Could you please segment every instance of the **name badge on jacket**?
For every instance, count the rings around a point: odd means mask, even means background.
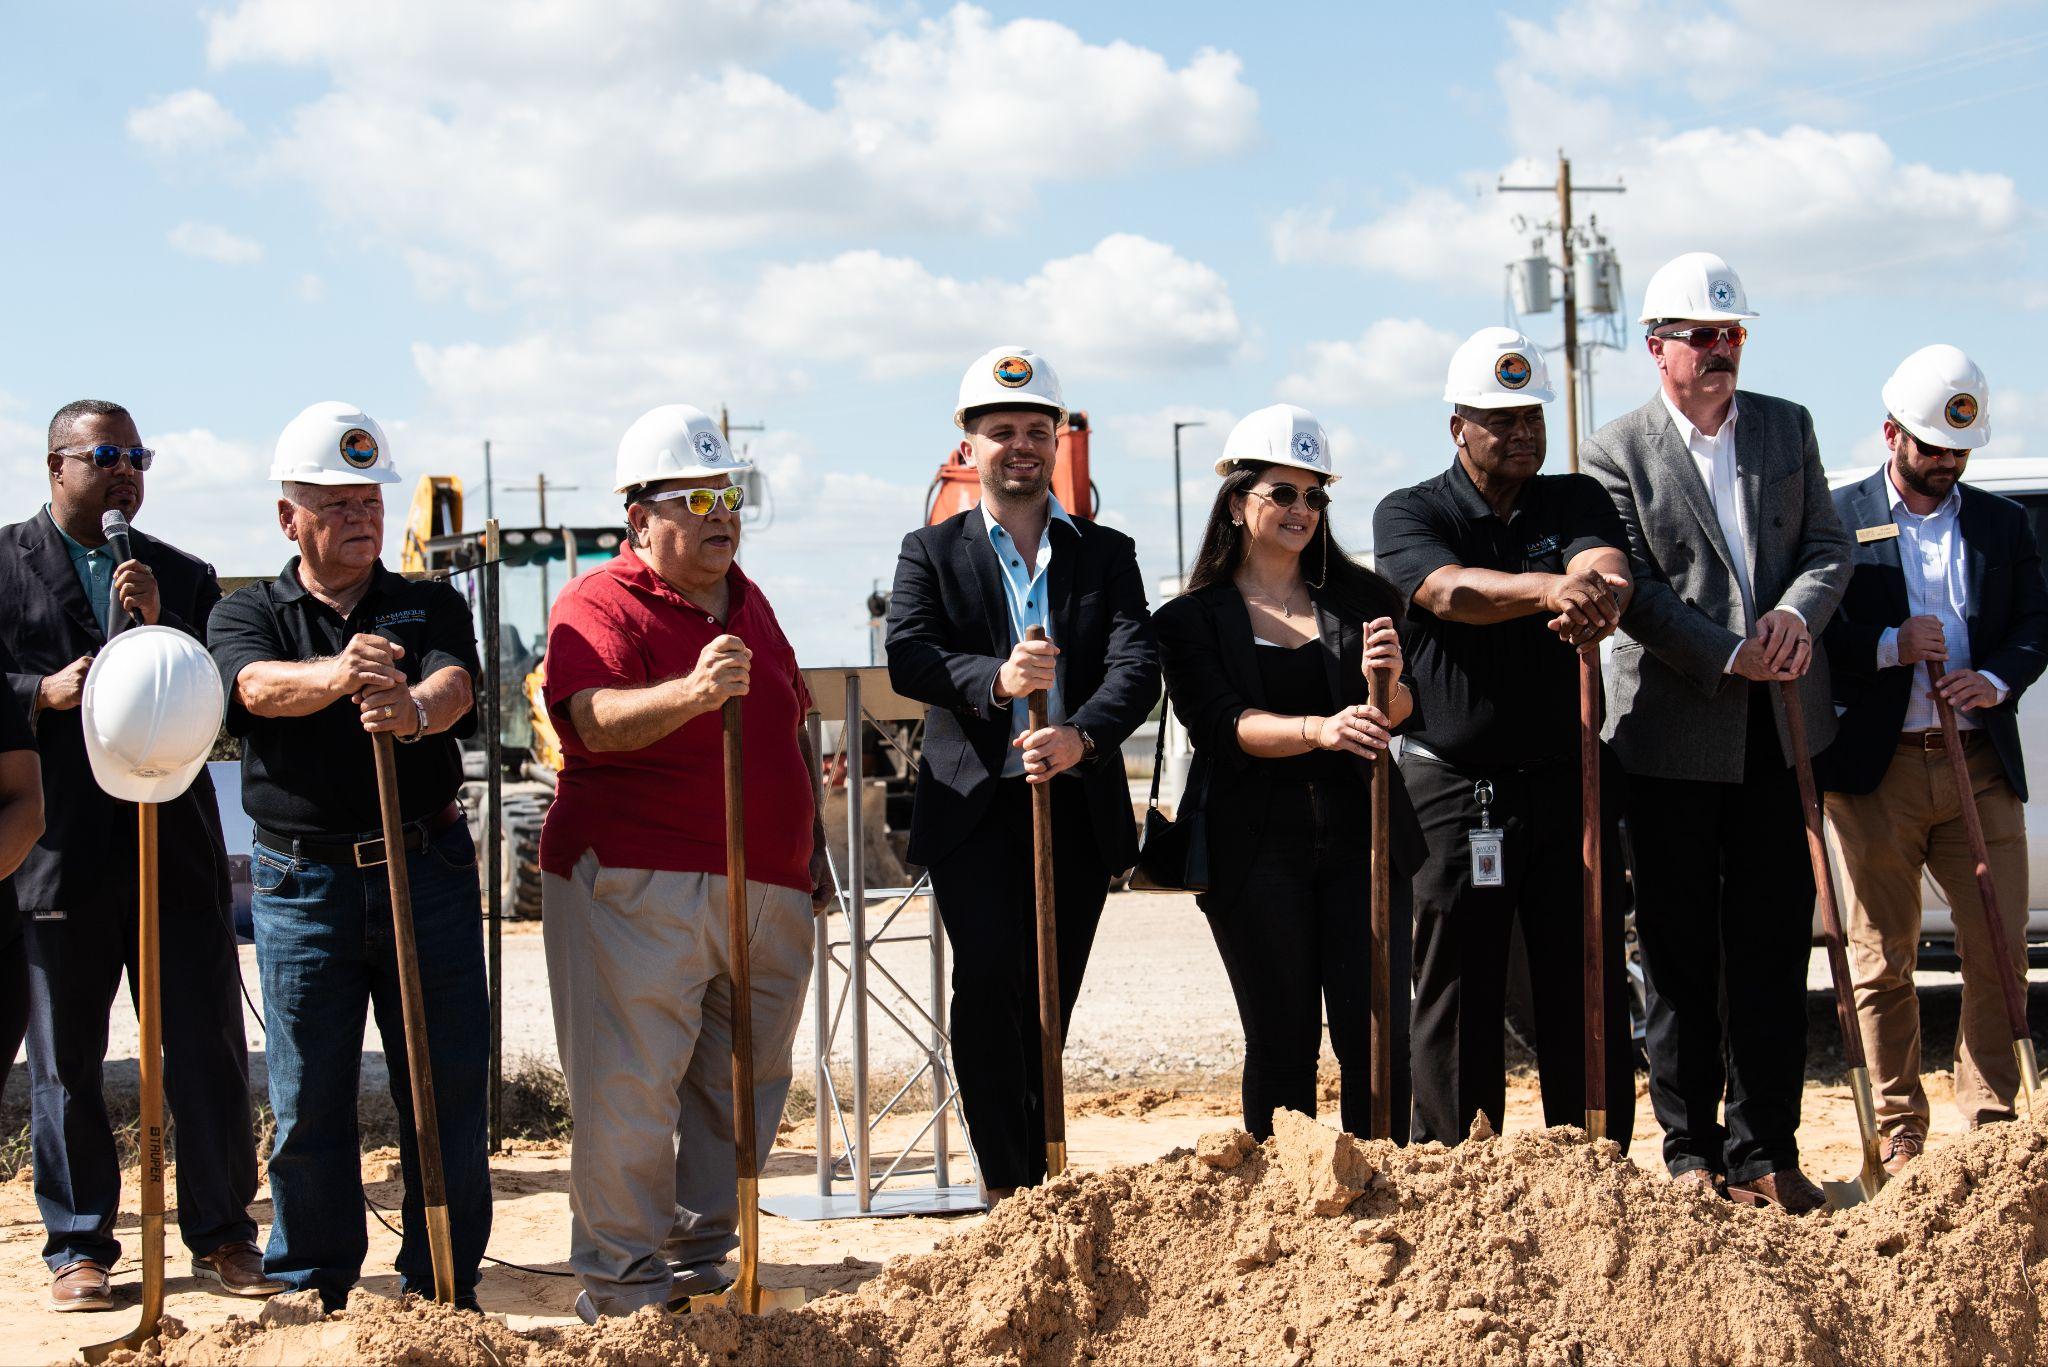
[[[1888,523],[1883,525],[1857,529],[1855,535],[1859,544],[1867,544],[1888,539],[1895,539],[1901,534],[1896,523]]]

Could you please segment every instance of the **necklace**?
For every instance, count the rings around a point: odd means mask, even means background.
[[[1285,598],[1278,598],[1269,591],[1247,582],[1243,586],[1255,600],[1261,599],[1281,616],[1283,620],[1290,620],[1296,615],[1293,606],[1294,589],[1291,589]],[[1294,588],[1302,588],[1298,584]]]

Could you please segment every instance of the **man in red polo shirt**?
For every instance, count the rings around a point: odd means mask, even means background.
[[[544,935],[558,1044],[573,1108],[571,1263],[583,1286],[576,1309],[587,1322],[724,1288],[724,1257],[737,1244],[721,708],[728,697],[742,698],[756,1113],[765,1165],[791,1080],[790,1053],[812,964],[812,912],[829,897],[823,834],[814,808],[803,719],[811,704],[792,652],[764,595],[736,566],[743,469],[714,422],[697,408],[673,404],[650,411],[629,429],[619,447],[616,486],[625,497],[629,539],[616,559],[568,584],[554,607],[545,658],[547,705],[566,759],[542,836]]]

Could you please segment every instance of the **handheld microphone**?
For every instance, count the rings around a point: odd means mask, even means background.
[[[131,549],[129,524],[119,509],[108,509],[102,514],[101,527],[114,557],[116,567],[134,558]],[[110,638],[132,624],[132,619],[119,602],[118,595],[110,589],[107,617],[107,634]]]

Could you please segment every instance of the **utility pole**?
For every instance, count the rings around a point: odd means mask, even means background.
[[[1623,186],[1573,186],[1570,163],[1560,148],[1558,160],[1558,175],[1554,186],[1498,184],[1497,193],[1556,193],[1559,205],[1559,229],[1562,253],[1562,289],[1565,383],[1567,406],[1570,470],[1575,473],[1579,470],[1579,430],[1580,426],[1578,372],[1580,362],[1576,295],[1575,246],[1572,213],[1573,193],[1624,193]]]
[[[1173,421],[1174,490],[1175,496],[1177,592],[1184,588],[1187,570],[1184,551],[1182,506],[1183,502],[1183,489],[1180,433],[1185,428],[1207,425],[1204,420]]]
[[[492,470],[491,440],[485,439],[483,443],[484,477],[486,508],[486,521],[494,520],[494,488]]]
[[[759,432],[766,430],[764,424],[733,424],[730,419],[729,411],[725,404],[721,404],[720,413],[720,429],[730,448],[731,436],[734,431]]]
[[[539,509],[539,528],[551,529],[547,509],[547,495],[551,487],[559,491],[575,491],[581,487],[573,485],[551,485],[544,471],[536,474],[535,484],[524,486],[508,486],[508,492],[533,492],[537,494]],[[547,561],[539,559],[541,607],[544,617],[551,607]]]

